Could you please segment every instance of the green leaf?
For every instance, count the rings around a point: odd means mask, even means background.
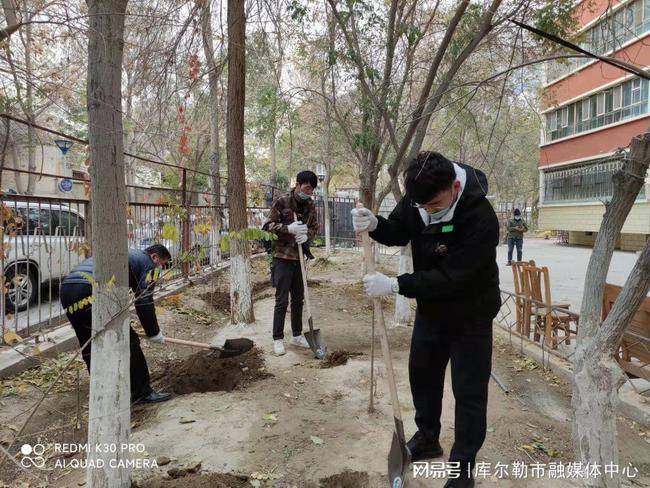
[[[271,412],[269,413],[267,413],[262,416],[263,420],[269,421],[272,422],[277,422],[278,420],[278,416]]]
[[[167,240],[178,241],[180,233],[177,226],[173,224],[164,224],[162,232],[162,238]]]
[[[324,444],[324,442],[320,437],[314,436],[310,436],[310,440],[316,445],[320,445]]]

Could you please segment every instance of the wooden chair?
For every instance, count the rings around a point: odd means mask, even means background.
[[[529,261],[513,261],[511,264],[513,274],[514,290],[517,296],[515,300],[516,320],[516,329],[518,333],[528,336],[530,333],[530,319],[531,315],[526,311],[530,308],[526,306],[528,300],[520,297],[525,296],[524,277],[523,265],[535,266],[535,260],[531,260]]]
[[[632,319],[622,338],[617,360],[624,371],[630,374],[650,381],[650,297],[646,297]],[[609,313],[622,288],[618,286],[606,283],[603,298],[603,303],[602,318],[605,319]]]
[[[524,265],[523,270],[525,295],[530,298],[527,302],[526,314],[534,318],[535,327],[533,332],[535,341],[540,341],[540,336],[544,334],[544,342],[550,345],[555,350],[560,342],[570,344],[571,336],[576,334],[571,329],[571,323],[575,321],[575,316],[561,309],[569,309],[569,304],[552,302],[549,271],[547,267]],[[529,328],[523,333],[530,335]],[[564,334],[560,341],[560,332]]]

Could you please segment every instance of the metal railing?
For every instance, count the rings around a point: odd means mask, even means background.
[[[584,201],[611,198],[614,191],[613,175],[622,168],[625,156],[616,155],[596,160],[591,162],[570,167],[551,170],[544,172],[544,195],[543,204],[567,201]],[[642,187],[637,199],[645,199],[645,187]]]
[[[511,344],[518,342],[522,353],[525,342],[535,344],[541,348],[543,355],[553,355],[569,361],[573,355],[579,323],[579,314],[565,307],[553,305],[549,306],[522,294],[518,294],[505,290],[501,290],[502,305],[494,321],[499,326],[509,333]]]
[[[65,316],[59,302],[59,282],[77,265],[91,254],[90,202],[86,200],[18,195],[3,195],[1,199],[4,227],[3,244],[0,256],[3,290],[0,294],[0,305],[3,310],[1,326],[0,344],[9,342],[5,334],[8,330],[22,338],[38,330],[50,328],[65,322]],[[184,278],[209,272],[215,268],[223,258],[220,248],[221,237],[228,232],[229,210],[222,206],[130,202],[126,208],[128,244],[130,248],[143,250],[154,243],[161,243],[168,248],[172,256],[168,280]],[[262,227],[268,209],[261,207],[248,207],[248,227]],[[262,249],[261,243],[255,241],[250,243],[253,251]],[[222,226],[215,226],[218,218]]]

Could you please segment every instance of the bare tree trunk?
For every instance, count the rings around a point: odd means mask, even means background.
[[[650,290],[650,242],[646,244],[613,307],[605,320],[601,321],[603,292],[608,271],[617,238],[641,188],[650,163],[650,132],[632,139],[630,152],[621,170],[614,175],[614,192],[611,202],[606,205],[605,214],[598,233],[586,273],[585,283],[574,363],[574,377],[572,403],[575,415],[573,430],[576,455],[580,461],[604,466],[610,463],[618,464],[618,451],[616,421],[617,417],[618,391],[626,377],[614,358],[624,332],[634,314]],[[585,486],[602,487],[617,487],[621,484],[618,478],[602,477],[588,479]]]
[[[210,106],[209,114],[210,126],[210,163],[211,187],[215,208],[213,215],[213,220],[218,242],[222,225],[221,216],[221,209],[217,206],[221,205],[220,166],[220,145],[219,122],[220,103],[219,96],[219,80],[221,73],[221,65],[217,67],[215,57],[211,18],[210,0],[203,3],[201,19],[202,25],[202,35],[204,54],[207,62]]]
[[[276,138],[277,134],[274,130],[270,137],[269,146],[271,159],[270,162],[270,169],[269,184],[273,187],[277,187],[277,163]]]
[[[6,119],[3,119],[3,124],[5,127],[5,132],[2,144],[2,151],[0,155],[0,192],[2,188],[2,179],[6,162],[6,152],[9,140],[10,130],[10,121]]]
[[[394,326],[407,326],[413,324],[414,315],[411,306],[411,300],[397,292],[395,302],[395,307]],[[410,243],[409,245],[402,247],[400,254],[399,267],[398,275],[400,275],[413,272],[413,266]]]
[[[32,26],[29,22],[25,28],[25,52],[26,100],[27,113],[25,114],[27,119],[30,123],[27,130],[28,152],[28,170],[29,170],[27,187],[26,192],[29,196],[34,194],[36,179],[36,158],[35,145],[36,143],[35,130],[31,123],[35,123],[33,91],[33,79],[31,50],[32,46]]]
[[[14,0],[2,0],[2,5],[5,15],[6,22],[8,27],[19,24],[17,16],[17,9]]]
[[[127,91],[125,105],[125,112],[126,120],[130,121],[132,117],[133,107],[133,84],[130,78],[128,70],[125,70]],[[125,160],[126,174],[126,181],[127,185],[135,185],[135,164],[133,159]],[[124,135],[125,152],[133,152],[131,147],[135,140],[135,135],[134,131],[129,131],[125,128]],[[136,189],[131,187],[127,187],[128,202],[136,202]]]
[[[325,100],[326,127],[327,125],[326,136],[325,159],[323,163],[326,169],[323,184],[324,214],[325,243],[326,255],[330,257],[331,251],[331,218],[329,206],[329,186],[331,179],[332,147],[332,129],[331,110],[329,104],[329,100]],[[325,93],[325,78],[322,79],[322,89]]]
[[[21,173],[14,173],[14,179],[16,186],[15,190],[19,194],[24,194],[25,190]],[[18,160],[18,152],[16,147],[15,140],[11,142],[11,152],[14,169],[25,169],[20,167]]]
[[[107,444],[120,446],[129,442],[130,430],[130,368],[128,310],[128,246],[125,208],[126,201],[121,94],[121,71],[123,56],[124,22],[127,0],[87,0],[89,16],[88,70],[87,93],[88,98],[89,142],[91,159],[92,195],[95,205],[92,205],[94,274],[93,294],[95,298],[92,309],[93,334],[89,409],[88,442],[90,446]],[[122,466],[109,467],[109,461],[125,461],[128,457],[128,451],[108,452],[91,450],[88,455],[87,481],[91,488],[130,487],[130,469]],[[101,469],[95,469],[90,466],[101,459],[106,465]]]
[[[230,231],[239,231],[247,227],[245,166],[244,161],[244,115],[245,93],[245,32],[246,20],[243,0],[228,0],[228,83],[227,106],[227,153],[229,173],[228,184],[228,192]],[[233,237],[231,241],[231,285],[230,289],[231,301],[231,323],[238,325],[254,323],[254,319],[250,277],[250,249],[247,241]]]

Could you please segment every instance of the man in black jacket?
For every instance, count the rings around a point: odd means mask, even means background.
[[[448,480],[445,487],[470,487],[474,485],[472,472],[477,454],[485,438],[488,385],[491,368],[492,340],[492,322],[501,305],[496,257],[499,234],[499,224],[493,208],[486,198],[487,180],[483,173],[467,165],[451,162],[436,152],[421,152],[405,171],[406,196],[400,201],[387,219],[362,208],[353,210],[353,224],[357,232],[368,231],[373,239],[385,245],[404,246],[411,242],[414,272],[393,278],[377,273],[363,277],[366,291],[371,297],[398,293],[418,301],[409,362],[409,373],[418,430],[407,445],[415,461],[441,456],[443,451],[439,443],[442,402],[446,363],[451,362],[452,387],[456,402],[455,415],[455,440],[448,459],[459,463],[462,471],[460,478]]]
[[[164,343],[164,337],[158,325],[153,298],[153,291],[155,284],[155,269],[164,267],[172,257],[166,247],[160,244],[155,244],[143,251],[130,249],[128,258],[129,274],[129,287],[136,294],[135,310],[149,340],[159,343]],[[80,302],[92,295],[92,284],[87,279],[93,276],[93,258],[91,257],[78,264],[62,281],[60,295],[61,303],[82,347],[82,356],[90,373],[91,349],[90,343],[83,347],[92,336],[92,305],[80,306]],[[130,332],[130,362],[131,402],[154,403],[170,399],[171,394],[155,392],[150,385],[148,366],[140,345],[139,337],[131,327]],[[71,312],[68,308],[77,304],[78,310]]]

